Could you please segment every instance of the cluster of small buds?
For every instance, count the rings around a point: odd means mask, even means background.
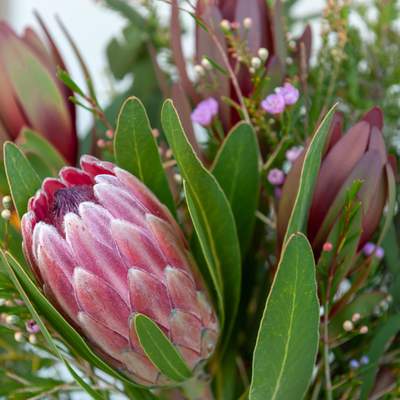
[[[346,320],[344,321],[342,326],[344,331],[347,332],[354,332],[356,329],[356,325],[362,318],[361,314],[358,312],[356,312],[352,314],[351,320]],[[368,333],[368,326],[364,324],[358,329],[358,333],[360,334],[364,334]]]
[[[294,87],[291,83],[286,82],[282,87],[278,87],[275,89],[275,93],[268,95],[261,103],[261,107],[268,113],[273,115],[277,115],[282,113],[286,108],[288,106],[294,105],[298,101],[299,95],[298,89]]]
[[[367,257],[374,256],[378,259],[380,260],[383,259],[384,255],[384,249],[381,247],[371,242],[367,242],[364,246],[362,250],[365,256]]]
[[[105,138],[99,138],[96,143],[98,148],[103,149],[107,148],[111,146],[112,146],[112,140],[114,136],[114,131],[110,129],[108,129],[105,133]]]
[[[349,368],[352,370],[356,370],[357,369],[361,367],[359,366],[364,366],[369,364],[369,357],[365,355],[363,355],[359,360],[355,359],[350,360],[349,364]]]
[[[1,216],[5,221],[9,221],[11,217],[12,213],[11,214],[12,204],[12,200],[10,196],[8,195],[7,195],[2,198],[2,203],[3,209],[1,212]]]

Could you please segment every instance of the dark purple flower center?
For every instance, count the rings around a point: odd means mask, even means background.
[[[88,185],[79,185],[68,188],[64,188],[57,190],[54,194],[53,204],[50,207],[50,223],[54,225],[61,233],[64,233],[63,224],[64,217],[67,213],[72,212],[78,214],[78,210],[80,203],[87,201],[95,202],[96,201],[93,190],[93,187]]]

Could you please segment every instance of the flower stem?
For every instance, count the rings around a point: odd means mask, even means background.
[[[195,377],[189,380],[183,384],[182,389],[185,395],[188,400],[214,400],[214,396],[211,387],[211,382],[209,378],[203,374]]]

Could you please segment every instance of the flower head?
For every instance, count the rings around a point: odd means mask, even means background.
[[[275,186],[279,186],[283,184],[285,179],[285,175],[283,171],[277,168],[276,168],[269,170],[268,176],[267,178],[270,183]]]
[[[197,123],[203,126],[209,126],[214,118],[218,113],[219,108],[218,103],[214,98],[210,97],[200,102],[193,111],[191,115],[191,118],[194,123]]]
[[[29,201],[28,211],[22,218],[23,247],[26,256],[47,297],[87,339],[94,349],[111,364],[139,383],[151,386],[169,383],[167,379],[148,358],[138,340],[132,321],[136,313],[141,313],[152,319],[171,340],[191,369],[209,357],[216,345],[218,329],[218,324],[202,282],[195,270],[195,265],[181,230],[168,210],[136,177],[108,162],[102,162],[91,156],[82,156],[81,169],[66,167],[61,170],[59,179],[49,178],[44,180],[41,190]]]
[[[279,114],[280,114],[284,111],[285,107],[285,102],[284,97],[280,94],[271,94],[266,97],[261,103],[262,108],[267,112],[274,115]]]
[[[287,82],[282,86],[284,87],[279,87],[275,89],[276,93],[281,95],[284,99],[285,105],[291,105],[295,104],[298,100],[299,96],[299,92],[297,88],[296,88],[291,84]]]
[[[294,146],[287,150],[285,154],[287,160],[291,162],[292,163],[298,158],[303,151],[303,146]]]
[[[26,330],[28,333],[35,334],[39,332],[40,330],[40,329],[37,323],[33,320],[29,320],[25,322]]]

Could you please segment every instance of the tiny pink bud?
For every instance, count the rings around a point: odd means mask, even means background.
[[[113,139],[114,135],[114,131],[110,129],[108,129],[105,134],[107,138],[112,139]]]
[[[97,146],[100,148],[104,148],[106,147],[106,143],[104,139],[98,139],[97,142]]]
[[[323,246],[323,250],[324,252],[328,252],[332,251],[333,247],[332,243],[328,242],[325,242]]]

